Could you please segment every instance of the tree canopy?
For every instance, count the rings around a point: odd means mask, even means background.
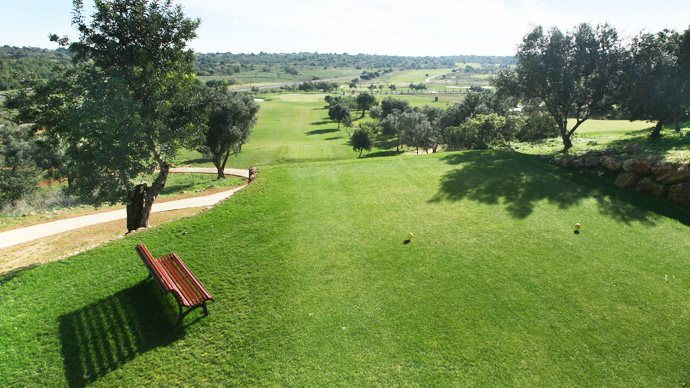
[[[75,166],[74,191],[82,197],[92,197],[98,202],[126,202],[128,206],[127,228],[131,230],[148,225],[148,217],[153,203],[165,184],[171,159],[184,140],[193,134],[193,127],[200,121],[198,105],[200,100],[193,72],[194,52],[185,45],[195,37],[199,21],[186,18],[179,6],[173,6],[171,1],[139,0],[95,1],[96,10],[89,22],[85,16],[82,1],[74,0],[74,22],[80,37],[75,43],[52,34],[50,39],[68,47],[74,62],[53,80],[32,82],[7,102],[19,110],[18,120],[36,123],[35,130],[44,130],[54,143],[62,143]],[[142,175],[158,169],[158,176],[150,186],[141,182]]]
[[[516,97],[526,102],[539,104],[543,103],[546,109],[556,122],[566,151],[572,147],[571,136],[581,124],[595,114],[605,112],[612,104],[622,50],[616,30],[608,25],[601,25],[594,29],[586,22],[576,27],[574,31],[564,34],[556,27],[545,33],[541,26],[536,27],[525,36],[517,51],[518,62],[514,71],[501,71],[493,81],[499,94]],[[568,129],[568,121],[571,117],[575,119],[575,124]]]
[[[255,103],[253,97],[249,95],[235,93],[223,88],[218,88],[210,91],[208,100],[209,108],[208,119],[202,134],[198,138],[196,148],[212,160],[217,170],[219,179],[225,178],[224,171],[227,160],[231,153],[239,154],[243,145],[248,141],[252,128],[256,123],[259,105]]]
[[[656,121],[656,125],[650,137],[659,137],[663,124],[671,119],[675,122],[676,130],[680,130],[679,123],[681,117],[690,104],[690,72],[686,70],[690,64],[687,60],[689,43],[684,41],[688,38],[688,32],[682,35],[670,30],[664,30],[656,34],[642,33],[634,38],[625,58],[619,91],[621,109],[626,112],[631,120],[638,119],[643,119]]]

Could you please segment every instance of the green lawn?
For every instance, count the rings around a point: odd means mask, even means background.
[[[655,139],[648,138],[655,124],[643,121],[630,122],[625,120],[590,120],[583,123],[576,131],[572,139],[574,147],[568,152],[573,155],[591,155],[597,157],[607,150],[614,150],[619,157],[655,160],[663,160],[675,163],[688,163],[690,159],[690,133],[687,122],[681,124],[681,132],[675,132],[672,124],[664,127],[661,138]],[[562,141],[559,137],[535,143],[521,143],[513,146],[521,152],[530,154],[553,155],[560,153],[564,147]]]
[[[334,160],[355,159],[360,154],[352,150],[347,132],[342,125],[339,131],[337,123],[328,119],[327,104],[324,100],[325,94],[285,94],[265,96],[267,100],[259,103],[261,107],[257,123],[249,142],[243,146],[242,151],[238,156],[231,156],[227,163],[228,167],[238,168],[261,167],[279,164]],[[212,163],[202,158],[202,155],[196,152],[182,152],[176,165],[192,164],[201,166],[212,167]],[[391,148],[383,144],[379,144],[370,153],[388,155],[395,152],[395,147]],[[356,126],[360,119],[361,111],[352,111]]]
[[[553,167],[536,158],[510,153],[486,151],[300,164],[264,167],[255,182],[228,201],[207,212],[134,235],[68,259],[0,276],[0,386],[285,386],[334,387],[391,386],[428,387],[457,386],[680,386],[690,382],[688,271],[690,246],[689,213],[651,199],[603,185],[592,178]],[[144,242],[155,256],[177,251],[214,296],[207,319],[194,312],[185,321],[186,326],[175,330],[176,305],[150,280],[133,247]],[[580,234],[573,234],[575,222],[583,224]],[[409,231],[416,235],[410,243],[404,243]]]
[[[654,123],[643,121],[613,120],[593,120],[591,119],[584,122],[575,132],[580,136],[586,137],[607,136],[620,136],[632,132],[650,128],[654,126]],[[574,122],[569,123],[569,128],[571,128]]]

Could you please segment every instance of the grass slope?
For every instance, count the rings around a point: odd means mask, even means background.
[[[328,110],[323,107],[327,105],[324,100],[325,94],[286,94],[288,95],[271,96],[269,100],[262,102],[257,124],[248,143],[244,145],[240,154],[236,156],[231,156],[227,163],[228,167],[239,168],[260,167],[281,164],[350,159],[356,159],[359,153],[352,150],[347,133],[343,127],[338,131],[338,124],[328,119]],[[212,163],[202,158],[201,154],[189,151],[182,154],[178,164],[192,164],[196,166],[213,167]],[[362,112],[352,112],[356,127]],[[391,149],[373,148],[372,152],[384,152]]]
[[[600,186],[595,180],[554,168],[534,158],[499,152],[470,152],[437,155],[304,164],[265,168],[257,180],[231,200],[199,216],[161,226],[71,258],[0,277],[0,386],[15,386],[435,386],[667,386],[687,383],[690,370],[687,291],[690,281],[688,274],[689,215],[648,198]],[[136,243],[145,243],[156,256],[176,250],[216,298],[208,318],[186,317],[186,328],[173,329],[177,306],[150,281],[133,248]],[[584,225],[579,235],[572,234],[575,221]],[[409,231],[416,233],[412,243],[403,243]]]

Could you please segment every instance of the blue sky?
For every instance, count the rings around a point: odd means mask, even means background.
[[[185,15],[203,20],[196,39],[190,45],[199,52],[318,52],[383,54],[390,55],[513,55],[521,39],[534,25],[555,26],[567,31],[583,21],[595,24],[607,22],[616,27],[621,35],[630,36],[642,30],[656,32],[665,28],[684,30],[690,26],[690,0],[661,0],[653,2],[646,0],[609,1],[605,0],[445,0],[438,1],[402,0],[349,0],[345,1],[313,0],[175,0],[184,7]],[[76,36],[71,25],[72,0],[0,0],[0,45],[56,48],[47,38],[49,33]],[[93,0],[85,0],[88,9]]]

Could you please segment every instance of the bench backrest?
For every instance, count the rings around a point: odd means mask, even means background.
[[[150,274],[155,278],[161,287],[163,291],[167,293],[171,290],[175,289],[174,283],[167,273],[162,267],[160,262],[153,257],[148,250],[145,245],[139,243],[135,248],[140,257],[149,270]]]

